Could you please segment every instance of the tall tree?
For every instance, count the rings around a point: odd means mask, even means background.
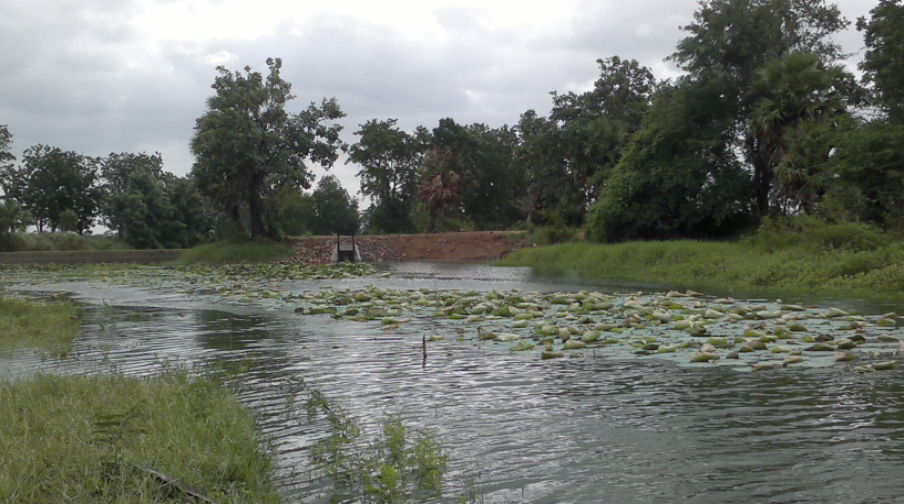
[[[690,34],[678,43],[677,50],[670,58],[693,79],[707,82],[706,86],[720,85],[721,93],[734,108],[735,121],[729,127],[728,141],[736,148],[743,150],[745,162],[753,173],[758,213],[763,217],[770,212],[770,192],[773,187],[774,164],[770,164],[766,148],[761,145],[762,138],[755,129],[751,120],[752,111],[761,98],[752,87],[761,68],[794,52],[809,53],[817,56],[825,63],[833,63],[843,56],[840,46],[829,37],[849,24],[841,15],[837,7],[822,0],[703,0],[694,15],[694,22],[682,28]]]
[[[807,166],[801,158],[791,158],[787,155],[796,129],[805,128],[812,130],[812,124],[835,120],[845,113],[850,89],[853,85],[853,76],[847,73],[841,65],[825,65],[817,55],[806,53],[793,53],[767,65],[758,72],[751,91],[761,99],[753,108],[751,129],[765,164],[775,176],[772,203],[789,212],[800,210],[812,213],[815,203],[814,194],[805,187],[816,166]],[[825,151],[827,156],[831,146],[827,145]]]
[[[11,153],[12,137],[7,125],[0,124],[0,174],[9,167],[10,163],[15,160],[15,156]]]
[[[873,85],[877,103],[881,106],[888,115],[889,119],[898,124],[904,124],[904,4],[899,0],[879,0],[878,5],[871,10],[869,19],[862,17],[857,20],[857,29],[864,32],[866,51],[859,68],[864,72],[864,81]]]
[[[320,179],[317,187],[311,195],[314,213],[314,218],[311,231],[315,234],[322,235],[338,233],[343,234],[354,234],[358,228],[358,214],[357,201],[350,196],[335,176],[327,176]]]
[[[163,170],[163,160],[159,153],[152,154],[112,153],[101,162],[101,172],[104,178],[102,211],[107,226],[115,230],[124,241],[137,248],[162,248],[189,247],[195,245],[209,233],[210,226],[203,200],[188,180],[177,177]]]
[[[269,72],[266,77],[246,66],[243,72],[231,72],[223,67],[216,68],[219,73],[212,87],[217,94],[208,99],[208,111],[197,120],[191,146],[197,159],[192,173],[202,191],[237,222],[242,222],[243,209],[246,213],[251,238],[267,236],[274,237],[279,233],[273,203],[277,190],[285,185],[309,188],[312,176],[306,163],[311,162],[330,168],[338,157],[340,126],[332,122],[344,115],[335,99],[324,99],[320,105],[312,103],[302,112],[293,115],[285,111],[286,104],[292,99],[291,85],[280,77],[281,59],[267,58]]]
[[[355,134],[360,139],[349,148],[349,161],[356,163],[361,167],[357,174],[360,180],[361,193],[372,199],[371,225],[382,232],[393,233],[414,231],[414,226],[411,220],[411,211],[416,202],[421,166],[424,156],[429,144],[430,134],[425,128],[418,128],[412,135],[396,127],[397,119],[379,120],[368,120]]]
[[[39,232],[47,225],[54,231],[59,228],[61,214],[68,210],[74,213],[77,219],[75,227],[79,234],[89,231],[97,214],[100,201],[100,191],[97,185],[97,159],[55,147],[40,145],[36,145],[24,150],[22,166],[5,170],[2,183],[6,195],[19,201],[34,216]]]
[[[733,121],[732,104],[722,95],[720,86],[706,86],[686,78],[675,87],[666,90],[657,98],[642,127],[634,137],[588,218],[588,233],[592,239],[608,242],[636,239],[667,239],[681,237],[710,238],[723,236],[736,229],[749,209],[749,181],[726,138],[729,123]]]

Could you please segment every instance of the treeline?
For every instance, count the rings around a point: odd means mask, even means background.
[[[685,72],[681,78],[663,81],[637,62],[614,56],[599,60],[599,77],[586,93],[553,93],[549,113],[524,112],[513,126],[492,127],[441,118],[436,126],[403,131],[394,119],[371,119],[360,126],[351,145],[340,140],[342,110],[335,99],[324,99],[293,115],[284,108],[293,97],[290,84],[281,78],[281,60],[267,59],[268,73],[219,69],[205,114],[197,120],[191,146],[197,160],[188,178],[164,173],[159,155],[122,154],[96,159],[43,146],[29,148],[18,165],[12,163],[7,128],[0,129],[0,164],[4,164],[2,228],[7,231],[24,225],[84,232],[98,219],[135,246],[187,246],[214,234],[262,237],[361,230],[386,233],[468,229],[498,229],[532,225],[566,229],[584,228],[591,239],[608,242],[634,239],[723,238],[756,226],[766,217],[804,214],[835,222],[865,222],[904,231],[904,6],[900,0],[883,0],[855,25],[865,36],[860,81],[840,64],[846,56],[830,37],[850,25],[836,6],[821,0],[703,0],[669,60]],[[325,177],[311,193],[313,164],[330,169],[344,152],[359,168],[360,192],[373,203],[362,212],[334,177]]]
[[[591,239],[608,242],[636,239],[723,238],[756,226],[766,217],[807,214],[833,222],[866,222],[904,231],[904,7],[899,0],[883,0],[856,26],[864,35],[863,79],[859,81],[839,63],[847,56],[829,37],[850,25],[835,5],[816,0],[709,0],[702,2],[670,60],[686,73],[673,81],[658,81],[648,67],[615,56],[597,61],[601,72],[592,89],[583,93],[552,93],[552,108],[545,117],[529,109],[514,126],[494,129],[478,124],[463,126],[444,118],[434,130],[399,131],[394,121],[371,120],[362,126],[349,154],[361,167],[362,192],[374,200],[369,221],[374,228],[389,232],[434,228],[438,219],[476,229],[508,227],[524,223],[555,227],[583,227]],[[430,219],[425,226],[417,217],[425,211]]]

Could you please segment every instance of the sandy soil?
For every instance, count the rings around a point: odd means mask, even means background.
[[[521,237],[523,232],[509,231],[485,231],[481,232],[458,232],[423,234],[371,235],[359,236],[355,239],[364,262],[434,261],[461,262],[477,262],[498,259],[514,250],[527,245]],[[324,263],[329,262],[332,251],[336,245],[336,237],[321,236],[291,239],[291,243],[296,250],[296,255],[289,261],[294,262]],[[342,237],[344,241],[351,240],[347,237]]]

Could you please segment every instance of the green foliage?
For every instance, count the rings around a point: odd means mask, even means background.
[[[877,238],[869,228],[829,228],[813,232],[809,237],[786,235],[774,238],[763,236],[739,243],[680,241],[629,242],[611,245],[577,243],[517,250],[499,263],[508,266],[530,266],[542,274],[650,283],[652,288],[689,288],[705,290],[718,295],[749,296],[821,295],[885,299],[901,299],[904,285],[904,244],[888,237]],[[848,245],[845,232],[859,233],[854,245]],[[808,244],[797,246],[787,242],[810,240]],[[837,248],[822,248],[831,243]]]
[[[359,164],[361,168],[357,174],[361,184],[361,193],[374,201],[366,223],[370,230],[388,233],[409,232],[415,230],[410,215],[417,198],[417,190],[420,179],[420,168],[431,134],[425,129],[419,128],[412,135],[400,130],[396,125],[397,119],[366,121],[355,134],[361,138],[349,148],[349,161]]]
[[[283,187],[277,192],[276,203],[277,223],[282,234],[289,236],[299,236],[313,233],[316,218],[313,197],[299,189],[291,187]]]
[[[37,302],[14,299],[0,298],[0,348],[14,348],[35,347],[55,355],[64,355],[68,353],[79,329],[78,316],[74,305],[70,302]]]
[[[115,230],[120,237],[135,248],[180,248],[191,247],[209,236],[211,225],[209,211],[196,186],[189,180],[177,177],[163,170],[163,160],[158,152],[152,155],[144,154],[121,153],[111,154],[102,161],[101,171],[104,179],[102,207],[106,225]]]
[[[64,151],[55,147],[38,145],[27,148],[23,155],[23,163],[21,167],[7,166],[0,175],[0,182],[7,197],[15,199],[30,212],[35,219],[39,231],[46,225],[55,232],[60,226],[59,219],[65,210],[73,211],[77,218],[76,230],[80,234],[90,230],[98,211],[100,192],[97,186],[97,160],[71,151]]]
[[[904,4],[899,0],[879,0],[878,5],[871,10],[869,19],[862,17],[857,20],[857,29],[864,32],[864,41],[867,49],[859,68],[864,72],[864,81],[869,84],[873,84],[876,101],[884,110],[892,121],[898,124],[904,123]]]
[[[269,73],[266,77],[246,67],[243,72],[231,72],[220,66],[213,87],[217,94],[208,100],[208,110],[196,123],[192,149],[197,158],[192,173],[199,187],[216,205],[253,238],[278,235],[274,202],[278,189],[284,186],[308,188],[312,176],[306,163],[312,162],[328,168],[337,160],[341,126],[331,122],[344,116],[335,99],[323,100],[320,105],[312,104],[300,113],[290,114],[285,111],[285,104],[295,97],[290,93],[291,85],[280,77],[281,60],[267,58]]]
[[[270,455],[262,451],[253,416],[239,405],[235,397],[212,379],[191,378],[184,372],[169,372],[160,376],[134,379],[118,375],[70,376],[41,376],[0,386],[0,415],[5,421],[0,437],[0,502],[56,502],[65,495],[67,501],[87,503],[157,503],[192,499],[174,486],[164,484],[145,470],[152,469],[208,494],[213,501],[221,503],[277,503],[282,501],[273,482],[273,464]]]
[[[352,199],[335,176],[327,176],[322,178],[311,196],[314,215],[311,224],[310,230],[314,235],[339,234],[353,234],[357,232],[359,226],[358,219],[357,201]]]
[[[309,422],[322,413],[330,425],[330,434],[316,444],[312,451],[315,461],[334,482],[333,499],[357,498],[362,503],[393,503],[422,502],[427,498],[441,496],[448,459],[444,448],[436,436],[428,431],[414,431],[405,425],[400,415],[392,415],[383,419],[379,435],[363,447],[359,421],[338,405],[328,400],[319,390],[312,390],[307,404]]]
[[[704,0],[694,15],[694,22],[682,28],[690,34],[678,43],[677,50],[671,57],[692,79],[705,82],[707,86],[717,86],[721,101],[730,105],[729,115],[734,120],[725,124],[725,134],[717,136],[726,144],[725,149],[742,149],[744,163],[753,176],[753,188],[759,216],[764,217],[770,213],[770,194],[773,189],[774,168],[777,163],[776,136],[763,135],[763,122],[754,120],[753,111],[761,102],[762,96],[755,84],[766,65],[782,60],[792,53],[806,53],[814,55],[825,65],[842,59],[841,47],[829,37],[849,24],[835,5],[827,5],[824,0]],[[775,135],[781,136],[780,131],[772,130]]]
[[[15,160],[15,156],[11,153],[12,135],[9,131],[8,126],[4,124],[0,124],[0,173],[7,168],[11,162]]]
[[[31,251],[70,251],[93,250],[121,250],[130,249],[129,245],[115,238],[104,236],[93,236],[81,235],[65,232],[50,232],[28,233],[21,232],[8,235],[10,246],[6,251],[18,251],[22,252]]]
[[[260,241],[243,241],[239,242],[217,242],[198,246],[184,253],[175,263],[180,265],[197,264],[217,264],[265,262],[290,257],[293,253],[293,249],[286,244]]]
[[[586,210],[597,198],[619,160],[630,137],[639,127],[659,87],[650,69],[643,67],[635,60],[624,60],[616,56],[598,60],[600,75],[591,90],[581,94],[571,92],[561,95],[553,92],[553,106],[549,119],[539,117],[531,110],[522,115],[517,129],[520,139],[516,155],[519,165],[526,167],[526,186],[528,194],[522,204],[527,208],[528,220],[533,223],[564,220],[567,225],[578,226],[583,223]]]
[[[587,223],[588,237],[594,240],[608,242],[638,239],[723,236],[736,230],[748,209],[749,180],[725,142],[726,126],[733,121],[730,111],[731,105],[722,100],[718,86],[706,86],[697,82],[686,80],[658,97],[641,130],[636,134],[598,202],[592,209]]]
[[[883,225],[890,230],[904,230],[904,126],[879,123],[873,123],[844,130],[834,137],[836,151],[825,168],[828,177],[826,182],[833,198],[830,202],[844,209],[856,219]]]
[[[797,129],[811,132],[818,127],[836,123],[844,113],[847,102],[853,98],[851,92],[853,77],[839,65],[825,65],[817,55],[806,53],[793,53],[770,63],[758,71],[751,93],[760,98],[752,111],[752,133],[756,138],[765,164],[775,175],[771,197],[774,206],[787,212],[799,210],[813,212],[817,196],[809,181],[820,169],[820,160],[812,160],[810,156],[802,156],[798,147],[792,155],[788,154],[790,141],[802,141],[801,135],[795,135]],[[831,146],[822,145],[824,156],[828,156]]]
[[[744,242],[764,252],[770,253],[793,248],[806,249],[815,254],[836,250],[850,252],[873,251],[889,246],[893,240],[892,236],[871,225],[855,223],[831,224],[817,217],[798,216],[766,219],[753,235]]]
[[[79,219],[74,211],[68,209],[61,212],[57,220],[58,224],[60,230],[66,232],[74,232],[78,230],[79,224]]]

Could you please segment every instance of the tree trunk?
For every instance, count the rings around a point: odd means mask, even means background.
[[[249,218],[251,230],[251,238],[256,239],[267,235],[267,230],[264,221],[263,210],[264,212],[263,203],[260,196],[260,188],[262,184],[262,177],[255,175],[252,179],[248,200],[249,212]]]

